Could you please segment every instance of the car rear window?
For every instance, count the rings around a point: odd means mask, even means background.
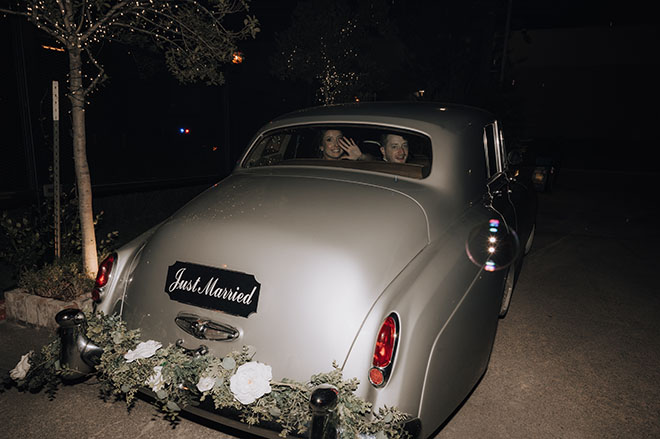
[[[241,164],[243,168],[270,166],[317,166],[359,169],[421,179],[429,175],[432,159],[430,138],[421,134],[387,127],[336,125],[326,125],[292,127],[267,132],[256,140]]]

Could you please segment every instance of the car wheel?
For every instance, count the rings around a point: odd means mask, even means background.
[[[527,241],[524,248],[524,254],[526,255],[530,252],[533,242],[535,235],[535,225],[534,223],[530,233]]]
[[[500,318],[504,318],[508,311],[510,303],[515,282],[515,266],[512,265],[509,269],[506,276],[503,295],[499,315]]]

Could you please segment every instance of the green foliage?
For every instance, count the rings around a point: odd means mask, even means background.
[[[42,260],[48,247],[48,234],[43,232],[48,231],[48,227],[44,222],[44,218],[33,212],[29,212],[24,215],[20,215],[12,217],[6,212],[2,212],[0,219],[0,259],[5,261],[14,269],[16,275],[22,269],[31,269],[37,266]]]
[[[168,2],[157,2],[162,4],[161,8],[167,10],[167,19],[172,18],[175,23],[179,23],[176,36],[171,30],[161,36],[156,32],[154,40],[164,53],[167,65],[173,76],[183,83],[202,81],[209,85],[224,84],[224,77],[219,67],[231,61],[232,54],[237,50],[236,42],[250,37],[255,38],[260,29],[256,17],[245,15],[242,28],[235,32],[226,31],[221,24],[221,18],[228,13],[237,12],[243,9],[247,10],[247,2],[210,1],[207,9],[197,2],[182,2],[173,7]],[[137,14],[134,26],[140,28],[148,28],[152,26],[153,21],[164,22],[163,16],[159,11],[151,14],[153,16],[146,19]],[[231,10],[232,5],[238,5],[235,9]],[[163,23],[162,29],[166,27],[168,23]]]
[[[0,219],[0,259],[6,262],[14,271],[14,278],[19,278],[22,272],[34,270],[40,267],[53,258],[54,250],[54,207],[51,199],[43,202],[40,209],[33,205],[30,209],[11,215],[7,212],[2,212]],[[73,190],[62,194],[60,215],[61,231],[61,258],[66,261],[79,258],[82,247],[82,242],[77,199]],[[113,244],[118,235],[118,231],[113,231],[97,241],[98,258],[102,258],[110,252]],[[103,211],[94,217],[94,224],[97,228],[102,219]]]
[[[57,261],[54,263],[45,265],[41,268],[34,270],[28,270],[21,273],[19,280],[19,287],[34,295],[68,301],[76,298],[84,294],[88,294],[92,289],[94,281],[88,278],[82,270],[80,262],[71,262]]]
[[[60,342],[59,338],[55,338],[49,343],[42,347],[41,351],[35,352],[30,352],[29,356],[30,369],[28,374],[23,378],[15,382],[16,386],[20,389],[35,392],[45,389],[48,395],[53,399],[61,382],[59,376],[61,369],[59,358],[60,350]],[[7,387],[13,383],[8,373],[3,379],[4,387]]]
[[[330,385],[338,390],[338,404],[332,415],[343,439],[356,438],[358,434],[382,434],[391,438],[404,438],[409,435],[403,429],[403,424],[408,416],[394,407],[383,407],[375,411],[371,404],[354,395],[360,382],[356,379],[343,380],[342,372],[335,363],[330,372],[313,375],[308,382],[303,383],[285,378],[279,381],[270,380],[271,391],[260,396],[253,403],[243,404],[235,398],[230,386],[231,378],[243,364],[254,361],[255,349],[248,345],[221,358],[208,354],[190,356],[182,348],[172,345],[158,348],[152,354],[128,362],[124,355],[139,346],[140,330],[128,330],[124,322],[116,315],[88,314],[87,335],[92,342],[104,350],[95,375],[102,384],[105,396],[114,396],[125,399],[130,406],[139,390],[151,387],[156,396],[157,403],[166,417],[175,420],[181,409],[191,405],[197,405],[210,397],[216,409],[231,408],[238,412],[242,422],[253,425],[272,420],[281,426],[281,437],[291,433],[305,433],[311,419],[310,398],[313,391],[318,385]],[[17,382],[19,388],[35,390],[47,386],[50,392],[56,391],[62,369],[57,360],[59,341],[55,340],[41,350],[41,354],[31,356],[29,361],[31,366],[26,376]],[[213,385],[210,390],[200,391],[197,386],[202,377],[212,379]],[[155,368],[159,368],[161,375],[157,385],[153,383]]]

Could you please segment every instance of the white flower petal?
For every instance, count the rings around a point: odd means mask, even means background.
[[[10,371],[10,376],[13,380],[18,381],[25,378],[30,368],[29,358],[32,354],[32,350],[26,354],[22,356],[20,360],[17,364],[15,368]]]
[[[204,392],[212,390],[216,383],[216,379],[213,377],[201,377],[196,385],[197,389],[201,392]]]
[[[124,356],[128,363],[139,359],[148,358],[154,355],[156,351],[162,347],[162,343],[152,340],[147,341],[139,343],[136,348],[127,352]]]
[[[166,383],[162,375],[162,366],[154,366],[154,374],[149,377],[145,383],[147,385],[151,387],[154,392],[158,392],[158,391],[163,389],[163,388]]]
[[[235,373],[230,379],[230,388],[236,399],[243,404],[248,404],[252,403],[265,394],[271,393],[270,381],[272,378],[272,370],[271,366],[256,362],[249,362],[240,366]]]

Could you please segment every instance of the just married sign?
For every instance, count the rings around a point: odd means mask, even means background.
[[[172,300],[204,308],[222,311],[234,315],[246,317],[257,310],[260,288],[260,283],[256,281],[254,275],[186,262],[177,261],[176,263],[168,267],[167,277],[164,290]]]

